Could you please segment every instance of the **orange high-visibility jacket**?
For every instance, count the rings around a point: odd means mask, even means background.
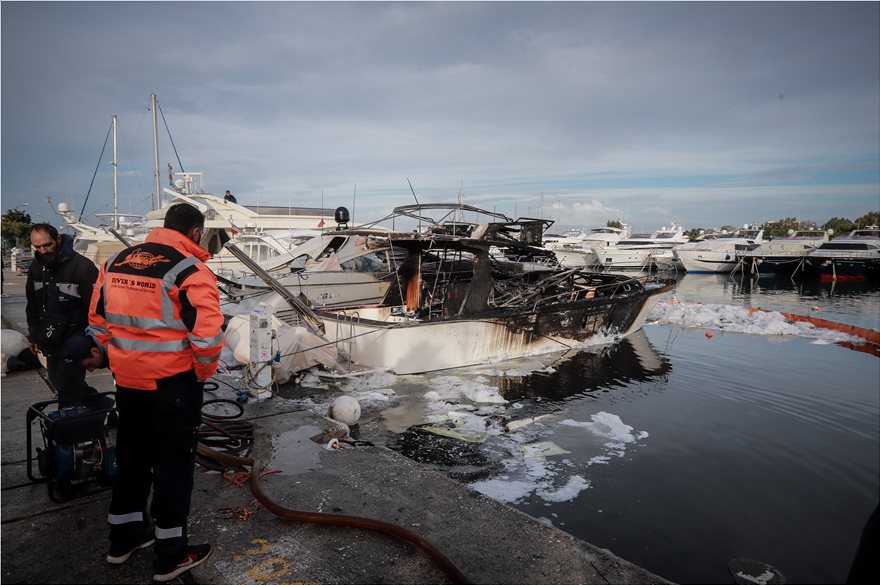
[[[181,233],[167,228],[155,228],[143,243],[129,248],[108,259],[101,268],[92,296],[89,320],[97,339],[108,351],[110,367],[118,386],[155,391],[157,380],[193,369],[198,379],[204,382],[215,373],[223,343],[222,326],[224,319],[220,309],[216,276],[202,263],[210,258],[210,254]]]

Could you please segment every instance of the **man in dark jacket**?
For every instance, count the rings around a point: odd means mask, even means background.
[[[88,395],[96,393],[85,381],[85,369],[81,362],[82,347],[89,342],[85,332],[93,287],[98,275],[97,265],[73,250],[73,238],[67,234],[59,235],[55,227],[45,222],[31,226],[30,241],[36,252],[28,273],[26,284],[28,338],[30,349],[35,355],[41,351],[46,357],[49,379],[57,391],[60,408],[85,404]]]

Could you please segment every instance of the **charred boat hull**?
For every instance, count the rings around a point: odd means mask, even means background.
[[[446,318],[423,321],[407,316],[401,306],[317,310],[316,314],[324,321],[327,339],[333,342],[355,362],[366,366],[386,368],[398,374],[410,374],[471,366],[567,349],[575,346],[598,334],[629,334],[640,329],[661,294],[672,289],[670,284],[643,287],[617,295],[556,304],[530,311],[491,310],[461,318]]]

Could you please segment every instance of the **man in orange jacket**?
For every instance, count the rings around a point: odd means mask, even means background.
[[[155,544],[155,581],[169,581],[201,563],[211,554],[210,544],[188,546],[187,527],[193,481],[196,430],[200,426],[203,383],[215,373],[223,343],[221,314],[216,277],[204,264],[212,255],[199,245],[204,231],[204,215],[192,205],[181,203],[168,208],[162,228],[155,228],[143,243],[126,249],[108,259],[100,269],[91,302],[89,320],[97,341],[106,349],[110,369],[114,375],[119,419],[117,452],[118,472],[108,515],[111,545],[106,560],[112,564],[123,564],[136,550]],[[145,511],[151,486],[154,491],[149,516]],[[150,515],[156,527],[150,530]]]

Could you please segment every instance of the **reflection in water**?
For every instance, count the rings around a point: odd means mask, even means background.
[[[578,395],[614,387],[620,387],[634,381],[644,381],[654,377],[667,375],[671,369],[670,361],[658,353],[648,340],[642,329],[614,344],[594,351],[567,352],[554,364],[552,373],[537,371],[525,376],[502,376],[493,381],[507,400],[514,401],[528,399],[545,399],[560,401]]]
[[[843,297],[858,297],[877,294],[880,290],[880,284],[873,282],[824,282],[812,279],[794,280],[787,278],[755,278],[747,275],[707,274],[687,274],[678,280],[676,294],[699,294],[703,296],[708,293],[714,296],[745,296],[752,295],[761,296],[782,293],[792,293],[800,297],[820,298]]]
[[[837,296],[859,296],[877,293],[880,288],[877,282],[824,282],[814,279],[793,280],[786,278],[767,278],[763,279],[751,278],[747,276],[734,275],[726,277],[732,280],[737,291],[741,294],[758,294],[783,291],[792,292],[804,297],[827,298]]]
[[[518,430],[536,420],[542,423],[527,427],[531,433],[542,433],[565,417],[573,402],[611,391],[645,391],[641,382],[668,375],[672,369],[669,360],[657,352],[643,331],[639,331],[610,346],[567,353],[556,359],[550,367],[543,365],[536,368],[534,360],[528,367],[517,369],[524,374],[510,375],[517,363],[496,364],[492,374],[477,370],[459,371],[454,377],[464,386],[483,383],[498,390],[508,403],[474,408],[464,404],[445,404],[439,412],[427,413],[412,402],[383,411],[383,425],[388,431],[392,422],[399,422],[400,410],[432,415],[432,422],[411,423],[404,429],[398,429],[394,436],[386,436],[387,446],[421,463],[427,464],[451,477],[470,482],[496,475],[504,469],[509,477],[523,462],[523,454],[516,455],[525,440],[510,424],[517,423]],[[549,486],[552,481],[567,481],[569,473],[556,468],[557,463],[541,463],[541,481],[536,480],[538,469],[530,468],[531,480],[517,484],[527,491],[522,496],[542,485]],[[589,452],[595,457],[603,457],[605,448],[600,440],[598,445],[575,444],[579,456]]]

